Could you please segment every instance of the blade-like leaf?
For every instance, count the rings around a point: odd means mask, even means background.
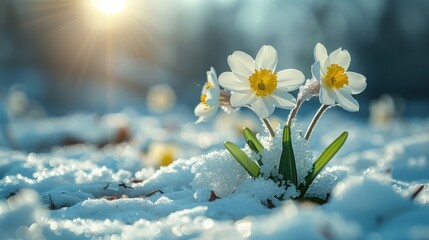
[[[226,148],[232,155],[246,170],[252,177],[257,177],[259,174],[260,169],[258,165],[249,158],[238,146],[233,143],[229,142],[225,142],[224,145]]]
[[[256,148],[253,142],[249,140],[248,142],[247,140],[247,143],[251,149],[255,151]],[[263,154],[259,153],[259,159],[257,159],[257,161],[260,167],[261,165],[262,167],[263,162],[262,164],[262,155]]]
[[[283,132],[283,146],[279,167],[279,173],[283,175],[284,180],[289,181],[297,186],[298,186],[298,184],[296,166],[295,158],[292,145],[290,128],[289,126],[285,126]]]
[[[300,197],[304,197],[304,196],[310,185],[314,180],[323,168],[333,157],[339,150],[342,147],[348,136],[348,132],[343,132],[339,137],[330,144],[318,158],[318,159],[314,162],[312,171],[308,173],[308,174],[305,178],[305,182],[300,185],[299,189],[301,193],[300,192]]]
[[[251,131],[251,130],[246,127],[244,128],[243,129],[243,135],[246,142],[252,150],[260,154],[261,154],[264,148],[263,147],[263,146],[256,137]]]

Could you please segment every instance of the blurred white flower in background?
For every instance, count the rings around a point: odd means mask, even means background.
[[[154,113],[164,113],[171,110],[176,104],[176,94],[172,87],[168,84],[159,84],[152,87],[148,90],[147,97],[147,106],[150,111]]]
[[[15,89],[12,87],[9,91],[6,102],[6,109],[9,120],[13,120],[19,118],[39,118],[47,116],[45,110],[41,104],[33,99],[29,99],[26,93],[22,91]]]
[[[286,69],[275,73],[278,58],[277,52],[272,46],[264,45],[258,52],[255,60],[246,53],[239,51],[235,51],[232,55],[228,56],[228,63],[232,72],[224,72],[219,77],[219,82],[222,87],[232,92],[231,99],[231,105],[234,107],[249,106],[260,118],[267,118],[273,113],[275,106],[287,109],[292,109],[295,105],[296,100],[289,92],[295,90],[304,82],[305,78],[302,72],[295,69]]]
[[[386,128],[390,127],[390,126],[395,119],[397,112],[395,105],[394,99],[389,95],[382,95],[379,99],[375,100],[370,103],[370,123],[374,126],[380,128]]]
[[[222,134],[222,138],[230,140],[234,140],[242,139],[243,135],[243,128],[246,127],[255,132],[259,132],[263,130],[261,126],[260,121],[255,115],[249,112],[240,111],[236,111],[232,114],[221,114],[215,119],[214,124],[214,132]]]
[[[166,166],[170,165],[175,160],[178,155],[179,151],[179,146],[176,145],[171,143],[155,142],[154,142],[150,144],[147,154],[146,162],[150,165],[155,167]]]
[[[347,71],[351,61],[351,57],[348,51],[339,48],[333,52],[328,56],[326,48],[321,43],[317,43],[314,49],[314,56],[316,63],[312,67],[312,72],[314,76],[320,83],[321,87],[319,97],[320,102],[325,105],[333,105],[337,103],[345,110],[353,112],[359,110],[359,103],[350,95],[361,93],[366,87],[366,78],[362,75],[358,73]]]

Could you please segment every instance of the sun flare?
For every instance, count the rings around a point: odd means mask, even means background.
[[[98,10],[107,15],[112,15],[117,14],[123,11],[127,5],[128,0],[92,0],[93,4],[97,10]]]

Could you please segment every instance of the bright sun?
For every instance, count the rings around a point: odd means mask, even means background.
[[[93,4],[97,9],[105,14],[109,15],[113,15],[119,13],[124,10],[127,4],[128,0],[92,0]]]

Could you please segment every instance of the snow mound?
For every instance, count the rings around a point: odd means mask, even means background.
[[[178,159],[168,166],[157,170],[143,162],[140,151],[132,142],[106,146],[99,148],[89,144],[81,144],[70,146],[57,146],[46,153],[29,153],[0,148],[0,239],[214,239],[427,239],[429,226],[429,193],[428,164],[429,124],[420,125],[419,132],[414,121],[393,133],[394,137],[370,132],[366,124],[336,115],[334,120],[350,128],[350,139],[314,181],[308,191],[308,195],[329,199],[328,203],[320,206],[313,203],[288,200],[281,201],[276,198],[282,194],[287,198],[298,194],[293,187],[283,188],[267,177],[276,172],[281,152],[280,146],[281,126],[277,130],[277,137],[273,139],[261,134],[257,136],[264,145],[262,177],[253,179],[225,149],[219,149],[200,156]],[[322,137],[316,138],[309,144],[302,140],[298,127],[293,126],[292,131],[299,178],[301,182],[317,156],[338,135],[322,128],[318,130]],[[243,149],[254,161],[259,157],[244,145]],[[371,137],[382,139],[383,144],[376,143]]]

